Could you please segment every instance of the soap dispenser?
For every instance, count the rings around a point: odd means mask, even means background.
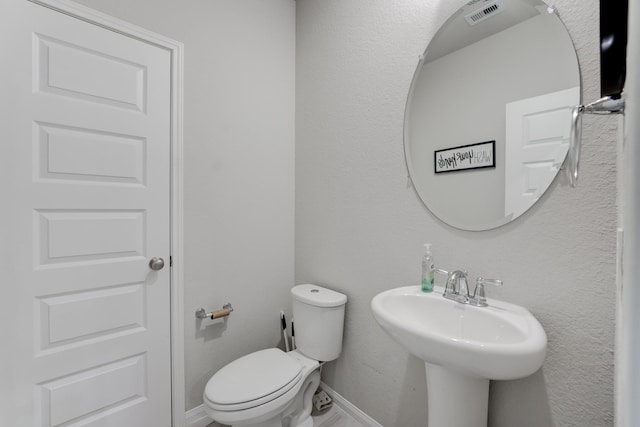
[[[422,267],[421,284],[421,288],[423,292],[433,292],[435,270],[432,253],[431,252],[431,243],[425,243],[425,253],[422,259]]]

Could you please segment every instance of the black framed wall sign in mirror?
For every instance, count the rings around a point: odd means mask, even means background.
[[[536,203],[553,182],[565,159],[568,149],[572,107],[580,102],[580,73],[576,54],[569,34],[553,8],[539,0],[473,0],[462,7],[438,30],[421,57],[409,92],[405,113],[404,144],[407,167],[415,190],[427,208],[443,222],[460,229],[478,231],[499,227],[520,216]],[[473,161],[487,161],[486,155],[466,155],[467,167],[454,173],[436,173],[433,153],[448,153],[456,147],[472,146],[483,141],[495,141],[492,161],[495,167],[485,168],[474,166]]]

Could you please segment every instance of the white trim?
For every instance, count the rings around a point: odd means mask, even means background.
[[[184,198],[183,185],[184,181],[183,130],[184,105],[183,101],[184,87],[184,45],[179,42],[171,41],[171,147],[171,318],[171,408],[173,416],[173,427],[183,427],[185,422],[185,384],[184,361],[184,216]]]
[[[184,369],[184,293],[183,270],[183,95],[183,60],[184,44],[100,12],[69,0],[27,0],[32,2],[95,25],[165,49],[171,52],[171,232],[170,252],[172,255],[173,265],[171,269],[171,358],[172,380],[172,427],[185,427],[185,392]]]
[[[202,404],[186,412],[186,427],[205,427],[212,423],[213,423],[212,419],[207,415],[203,404]],[[212,424],[216,427],[220,425],[217,423]]]
[[[384,427],[350,402],[322,381],[319,386],[332,398],[334,403],[355,419],[361,424],[366,427]]]
[[[183,105],[184,83],[184,47],[182,43],[172,41],[172,65],[171,124],[171,231],[171,255],[172,259],[171,274],[171,342],[172,377],[172,427],[181,427],[185,426],[185,404],[184,319],[184,229],[183,154]]]
[[[638,282],[640,278],[640,264],[637,260],[640,256],[640,169],[637,164],[637,158],[640,154],[640,124],[637,119],[640,115],[640,0],[629,0],[628,11],[627,71],[625,89],[625,111],[623,151],[618,163],[622,170],[621,177],[618,182],[623,234],[621,240],[622,249],[618,251],[619,272],[618,307],[619,311],[617,329],[618,345],[616,363],[616,427],[630,427],[640,425],[640,409],[637,404],[640,396],[640,311],[637,307],[640,302],[640,288]]]

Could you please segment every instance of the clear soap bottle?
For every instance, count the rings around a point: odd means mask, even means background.
[[[433,292],[434,282],[435,268],[433,260],[433,256],[431,252],[431,243],[425,243],[425,253],[422,259],[422,267],[421,284],[421,288],[423,292]]]

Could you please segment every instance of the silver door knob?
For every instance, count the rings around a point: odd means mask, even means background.
[[[149,265],[149,267],[153,270],[155,271],[160,270],[164,267],[164,262],[163,258],[159,257],[154,257],[150,260]]]

